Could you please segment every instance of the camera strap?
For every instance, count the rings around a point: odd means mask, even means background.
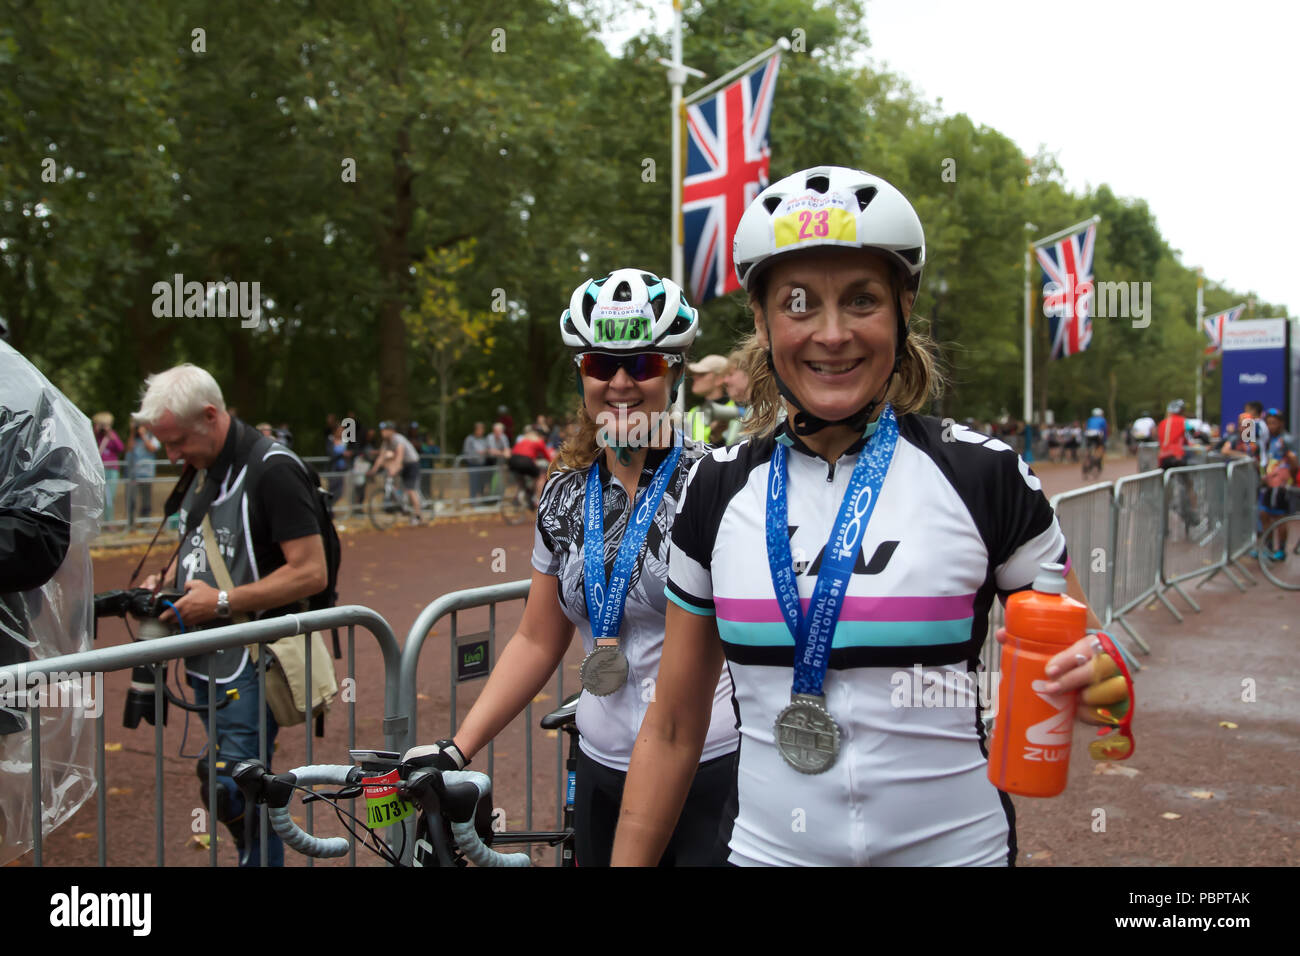
[[[163,515],[146,551],[139,561],[128,582],[127,587],[132,587],[140,573],[158,537],[169,518],[176,514],[197,473],[196,469],[191,465],[186,465],[164,505]],[[164,565],[164,570],[169,566],[179,552],[180,541],[172,555]],[[159,575],[159,586],[163,584]]]

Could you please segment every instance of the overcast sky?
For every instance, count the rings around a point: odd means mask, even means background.
[[[1009,136],[1029,156],[1041,146],[1056,154],[1072,190],[1107,182],[1119,196],[1145,198],[1164,237],[1188,267],[1203,266],[1207,279],[1288,307],[1290,316],[1300,316],[1300,297],[1291,281],[1298,269],[1290,260],[1300,207],[1293,164],[1300,162],[1299,77],[1297,44],[1300,4],[1290,0],[1244,0],[1213,4],[1199,0],[1090,0],[1079,5],[1031,0],[867,0],[871,59],[908,79],[926,99],[940,100],[943,113],[962,113]],[[616,44],[643,25],[609,23],[604,36]],[[671,1],[665,0],[656,8],[658,29],[666,32],[671,26]]]

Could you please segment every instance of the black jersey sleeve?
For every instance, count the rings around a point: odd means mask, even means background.
[[[717,531],[716,497],[718,463],[712,455],[707,455],[697,461],[691,470],[679,501],[671,538],[668,579],[665,591],[668,598],[692,613],[710,615],[714,613],[711,567],[713,547]]]
[[[269,457],[264,463],[264,470],[256,483],[257,506],[267,522],[270,541],[278,544],[285,541],[321,534],[315,488],[311,486],[311,480],[301,464],[288,455],[277,454]]]

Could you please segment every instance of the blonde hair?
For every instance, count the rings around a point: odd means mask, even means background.
[[[193,421],[201,414],[205,406],[212,405],[220,412],[226,411],[221,390],[213,376],[203,369],[190,363],[186,363],[147,377],[140,409],[134,413],[137,420],[152,427],[170,410],[179,422]]]
[[[893,404],[896,414],[901,415],[917,411],[942,392],[945,380],[940,364],[937,343],[928,333],[929,321],[913,313],[908,318],[903,354],[891,379],[884,400]],[[775,431],[785,410],[773,371],[768,364],[768,350],[760,343],[756,332],[752,332],[743,339],[740,349],[740,367],[750,378],[750,411],[742,423],[742,433],[751,436],[765,436]],[[899,273],[890,269],[891,283],[897,304],[901,291]],[[757,296],[751,294],[749,305],[751,312],[767,314]],[[759,282],[753,291],[761,294],[767,291],[767,282]],[[918,323],[923,323],[925,328],[917,328]]]
[[[92,418],[93,425],[97,427],[102,426],[107,429],[111,429],[114,421],[114,416],[109,412],[103,411],[95,414]]]

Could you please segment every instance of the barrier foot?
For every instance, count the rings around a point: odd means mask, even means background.
[[[1257,585],[1260,583],[1250,573],[1248,569],[1239,562],[1238,558],[1233,558],[1230,562],[1241,574],[1249,585]]]
[[[1170,586],[1198,613],[1202,612],[1200,606],[1181,588],[1177,582],[1175,582]]]
[[[1118,622],[1132,639],[1138,647],[1140,652],[1146,654],[1150,654],[1150,647],[1127,621],[1122,617],[1117,617],[1113,620]]]
[[[1180,624],[1184,620],[1181,614],[1166,597],[1163,590],[1157,590],[1155,594]]]

